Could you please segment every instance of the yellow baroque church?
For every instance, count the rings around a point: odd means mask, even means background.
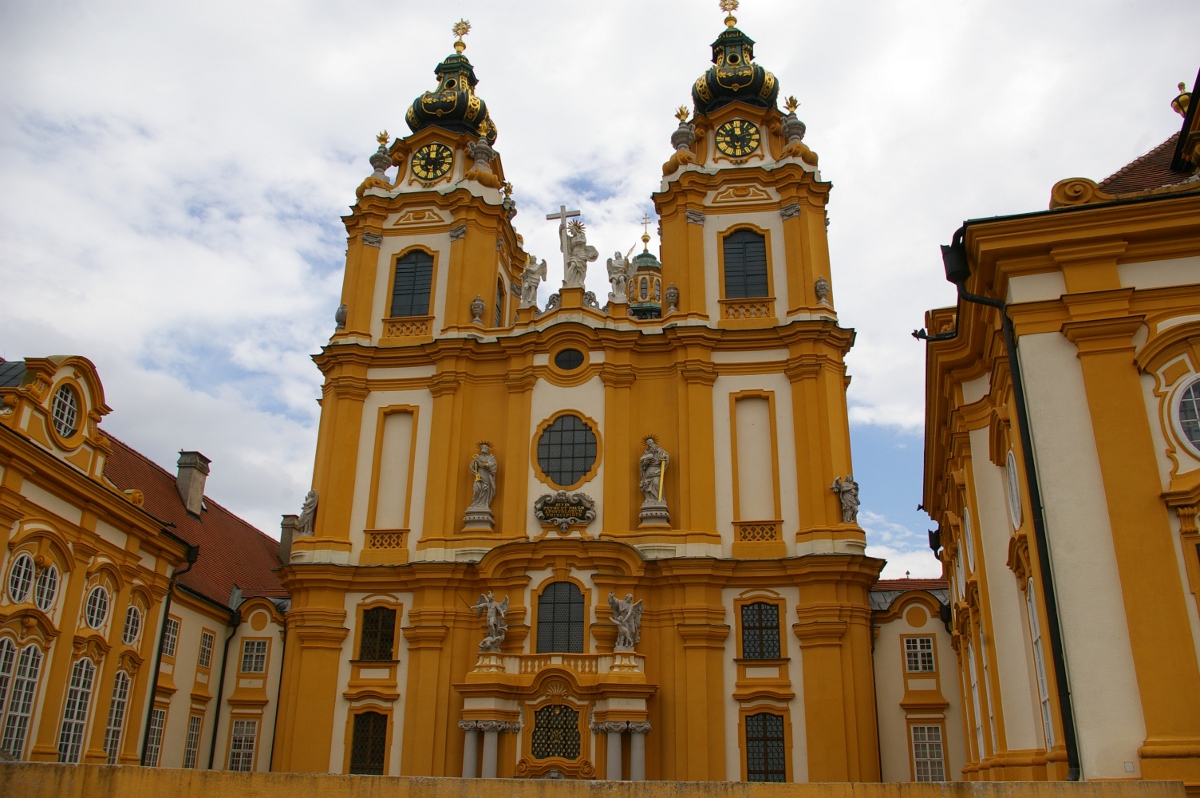
[[[877,781],[882,775],[874,680],[871,590],[884,563],[866,555],[851,464],[844,359],[855,334],[838,323],[826,232],[828,192],[791,99],[780,111],[778,79],[754,60],[754,44],[730,16],[712,48],[712,65],[692,86],[694,110],[682,109],[654,204],[660,220],[661,251],[607,260],[613,291],[605,303],[585,288],[583,277],[599,253],[587,240],[586,215],[565,206],[545,222],[559,228],[565,280],[540,307],[537,292],[547,264],[524,250],[492,123],[462,41],[436,69],[438,87],[419,96],[405,115],[412,135],[381,144],[346,223],[348,247],[338,331],[315,359],[325,378],[313,483],[281,580],[291,595],[273,763],[277,770],[447,776],[788,781]],[[943,688],[925,678],[923,711],[935,720],[938,773],[946,774]],[[908,617],[937,628],[937,600]]]

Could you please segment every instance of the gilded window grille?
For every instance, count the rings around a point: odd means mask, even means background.
[[[545,759],[557,757],[573,761],[579,757],[581,748],[581,736],[579,728],[579,712],[565,705],[549,705],[534,712],[531,752],[535,759]]]

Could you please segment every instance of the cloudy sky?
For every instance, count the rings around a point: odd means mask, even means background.
[[[670,149],[673,113],[710,61],[709,44],[724,27],[716,0],[610,0],[604,3],[474,0],[365,2],[255,1],[190,3],[41,1],[0,5],[0,357],[79,353],[97,363],[112,413],[102,426],[171,470],[178,449],[199,449],[214,460],[208,494],[273,535],[281,513],[296,512],[311,478],[321,377],[309,358],[329,338],[340,291],[345,235],[341,222],[382,128],[403,136],[405,107],[434,84],[433,67],[451,51],[450,26],[462,16],[473,23],[467,50],[499,133],[497,145],[520,210],[515,222],[530,250],[554,262],[556,227],[543,216],[563,202],[583,209],[591,240],[603,253],[635,243]],[[936,252],[964,219],[1045,209],[1053,182],[1072,175],[1100,179],[1170,136],[1181,122],[1168,106],[1179,80],[1194,81],[1199,63],[1200,5],[1191,0],[1161,2],[980,0],[886,2],[745,0],[738,26],[756,40],[756,58],[796,97],[824,178],[833,183],[830,236],[839,319],[859,332],[849,361],[855,462],[873,554],[890,559],[886,576],[936,575],[940,568],[925,547],[926,517],[920,512],[924,347],[909,336],[929,307],[953,304]]]

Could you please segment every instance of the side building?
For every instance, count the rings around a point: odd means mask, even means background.
[[[197,452],[181,452],[178,474],[171,474],[98,428],[108,411],[95,367],[82,356],[0,361],[0,668],[0,750],[11,759],[249,770],[267,770],[280,669],[286,595],[271,570],[280,566],[277,543],[203,495],[209,460]]]
[[[1200,788],[1200,541],[1196,521],[1200,492],[1200,119],[1183,84],[1172,105],[1184,118],[1180,132],[1102,182],[1073,178],[1054,185],[1049,211],[966,222],[943,252],[947,278],[958,286],[958,306],[928,312],[924,506],[940,526],[930,538],[952,586],[954,662],[965,715],[966,778],[983,780],[1038,779],[1177,779]]]

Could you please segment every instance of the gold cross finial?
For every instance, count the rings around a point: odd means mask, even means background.
[[[389,137],[387,129],[376,135],[376,139],[380,146],[386,148]]]
[[[648,252],[648,245],[651,238],[648,233],[648,226],[651,220],[647,214],[644,214],[642,222],[644,227],[644,232],[641,238],[644,245],[644,251]]]
[[[466,46],[462,39],[462,37],[468,34],[471,28],[470,22],[464,19],[460,19],[452,28],[452,32],[457,38],[454,44],[455,51],[460,54],[464,51]]]
[[[738,0],[720,0],[719,7],[728,14],[725,19],[726,26],[731,28],[735,26],[737,21],[732,12],[738,8],[739,4]]]

